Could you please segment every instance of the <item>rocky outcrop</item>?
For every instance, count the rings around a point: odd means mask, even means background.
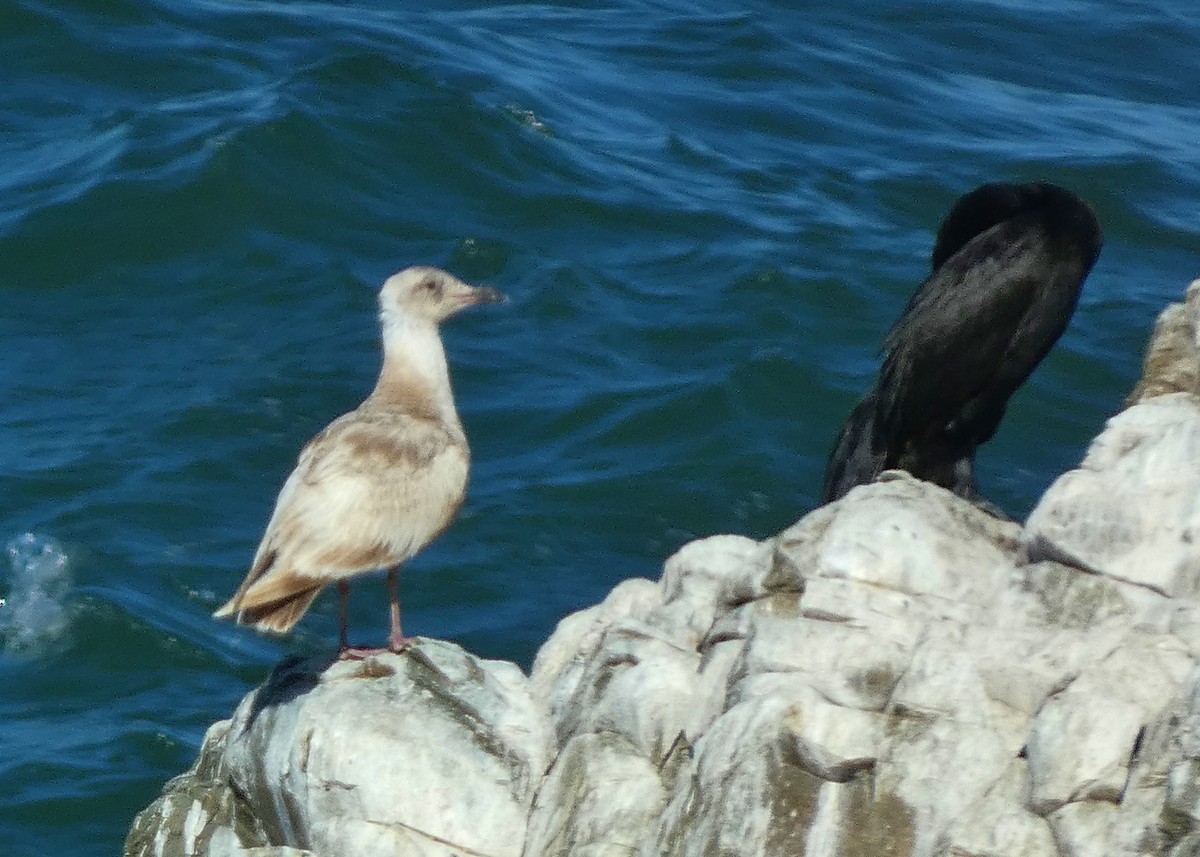
[[[404,656],[385,654],[361,662],[314,659],[284,662],[238,706],[232,719],[210,727],[194,769],[167,784],[163,795],[137,817],[125,845],[126,855],[215,855],[370,857],[393,854],[432,857],[481,854],[518,857],[523,849],[527,817],[538,785],[551,759],[551,732],[544,708],[531,697],[526,678],[513,663],[479,660],[450,644],[424,639]]]
[[[943,490],[895,472],[811,513],[772,540],[720,535],[689,544],[668,560],[658,580],[628,579],[600,604],[564,619],[540,651],[528,679],[510,664],[482,661],[449,644],[423,639],[409,652],[352,663],[285,663],[226,720],[210,729],[196,765],[135,820],[125,855],[506,855],[530,857],[752,857],[1120,857],[1124,855],[1200,855],[1200,400],[1188,392],[1150,396],[1109,422],[1080,465],[1053,484],[1024,525],[996,519]]]
[[[1178,392],[1200,395],[1200,280],[1196,280],[1189,288],[1184,302],[1170,305],[1161,313],[1145,355],[1142,377],[1127,400],[1127,405],[1132,405],[1155,396]]]

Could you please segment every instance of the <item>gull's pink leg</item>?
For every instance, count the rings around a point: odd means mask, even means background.
[[[388,571],[388,590],[390,605],[391,630],[388,647],[382,648],[350,647],[348,643],[346,623],[346,608],[349,586],[346,581],[338,581],[339,598],[339,611],[340,631],[338,660],[359,660],[386,652],[400,653],[411,644],[412,639],[402,635],[397,583],[399,568],[397,567]]]
[[[340,626],[338,660],[361,660],[375,654],[378,654],[388,650],[359,647],[350,647],[348,643],[347,628],[347,602],[349,590],[349,584],[345,581],[338,581],[339,603],[339,622]]]
[[[337,642],[337,654],[340,655],[350,647],[350,643],[346,638],[346,601],[350,593],[350,584],[341,579],[337,584],[337,625],[338,629]]]
[[[411,644],[412,638],[404,637],[401,628],[400,608],[398,594],[398,582],[399,566],[388,570],[388,590],[390,603],[391,631],[389,639],[389,649],[394,652],[401,652]]]

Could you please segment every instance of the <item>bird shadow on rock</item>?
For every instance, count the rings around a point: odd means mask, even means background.
[[[324,654],[306,657],[295,655],[286,658],[274,667],[267,679],[254,697],[246,723],[247,730],[253,725],[259,715],[267,708],[288,703],[317,687],[322,674],[338,660],[336,654]]]

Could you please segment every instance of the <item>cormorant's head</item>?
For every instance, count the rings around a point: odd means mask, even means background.
[[[941,223],[931,256],[931,268],[935,270],[977,236],[997,225],[1025,213],[1044,211],[1046,226],[1065,229],[1076,242],[1091,253],[1093,261],[1098,253],[1102,239],[1098,221],[1089,205],[1074,193],[1047,181],[1026,184],[998,183],[984,184],[959,198]]]

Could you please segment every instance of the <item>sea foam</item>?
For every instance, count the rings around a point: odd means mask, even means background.
[[[67,596],[70,586],[69,558],[62,546],[53,539],[32,533],[25,533],[10,540],[6,546],[11,568],[7,597],[0,600],[0,643],[7,654],[33,654],[61,635],[68,623]]]

